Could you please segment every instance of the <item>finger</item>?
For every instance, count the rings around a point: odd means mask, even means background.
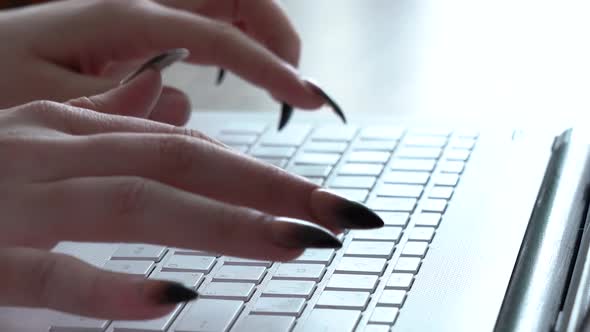
[[[247,1],[243,0],[207,1],[161,0],[159,2],[172,8],[182,9],[231,23],[237,21],[242,22],[245,27],[245,33],[253,37],[263,45],[277,55],[294,66],[298,65],[299,61],[301,44],[300,39],[296,31],[285,12],[277,2],[270,0]]]
[[[189,98],[186,94],[179,90],[171,87],[164,87],[164,88],[149,118],[155,121],[180,126],[185,125],[189,120],[191,112],[191,106]]]
[[[192,299],[196,293],[177,284],[163,281],[149,280],[129,275],[104,271],[69,256],[31,249],[21,249],[12,248],[0,250],[0,264],[3,268],[3,272],[0,276],[0,305],[35,307],[45,307],[80,315],[109,319],[147,319],[162,316],[174,309],[175,304]]]
[[[323,99],[312,90],[291,66],[266,48],[228,24],[193,14],[186,11],[173,9],[150,2],[138,2],[129,7],[126,3],[101,1],[96,3],[100,8],[80,6],[78,16],[74,15],[76,22],[85,18],[91,21],[103,18],[115,23],[107,25],[102,29],[84,30],[72,37],[63,43],[78,43],[81,38],[85,40],[102,40],[102,43],[88,43],[84,45],[86,53],[99,58],[111,57],[110,61],[123,61],[135,59],[151,53],[181,47],[189,49],[191,53],[190,61],[195,63],[220,66],[233,72],[252,83],[268,90],[275,98],[301,108],[317,108],[323,104]],[[67,61],[68,53],[59,54],[53,45],[40,40],[45,54],[54,54],[55,60],[61,62]],[[112,55],[118,57],[113,60]]]
[[[101,94],[82,97],[68,101],[67,104],[77,107],[84,108],[108,114],[114,114],[144,118],[148,118],[157,102],[162,90],[161,76],[159,71],[149,69],[144,71],[135,78],[126,84],[120,86]]]
[[[382,225],[382,221],[365,207],[323,191],[316,185],[281,169],[217,146],[184,136],[152,134],[115,134],[97,135],[84,138],[47,142],[35,151],[37,158],[43,160],[45,167],[36,171],[38,181],[47,181],[72,177],[122,175],[146,177],[188,191],[232,204],[252,207],[269,213],[317,222],[331,229],[346,228],[369,228]],[[77,156],[76,163],[63,163],[73,155]]]
[[[8,244],[28,238],[27,245],[36,245],[56,239],[78,241],[159,243],[170,246],[197,249],[237,256],[259,259],[288,260],[295,258],[307,247],[333,247],[341,244],[329,231],[312,224],[280,218],[242,207],[237,207],[183,191],[157,182],[135,177],[93,177],[68,179],[62,181],[32,185],[21,198],[29,204],[34,204],[36,210],[7,207],[12,219],[5,228]],[[35,216],[43,216],[43,223],[36,220]]]

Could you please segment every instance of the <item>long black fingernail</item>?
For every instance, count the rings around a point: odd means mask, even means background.
[[[286,126],[290,119],[292,115],[293,111],[293,107],[290,105],[286,103],[282,103],[281,112],[278,128],[279,132],[280,131]]]
[[[345,117],[344,113],[338,104],[315,82],[309,79],[305,79],[305,80],[315,92],[321,96],[328,104],[330,107],[345,124],[347,123],[346,117]]]
[[[221,85],[224,80],[225,76],[225,70],[222,68],[220,68],[218,72],[218,73],[216,81],[216,85]]]
[[[157,71],[161,71],[167,67],[174,63],[182,60],[189,56],[190,52],[186,49],[180,48],[166,51],[152,58],[146,62],[141,66],[134,72],[129,75],[122,80],[121,79],[120,85],[125,84],[132,80],[147,69],[153,69]]]
[[[378,228],[384,226],[384,221],[375,213],[370,209],[362,204],[354,201],[349,200],[335,193],[325,189],[319,188],[312,193],[311,200],[311,207],[315,217],[320,220],[325,224],[331,224],[346,229],[367,229]]]
[[[158,290],[153,292],[152,298],[155,303],[162,305],[174,304],[191,301],[197,298],[198,294],[193,290],[182,285],[182,284],[174,282],[162,281],[160,286]]]
[[[318,225],[305,221],[297,219],[282,217],[277,217],[272,222],[273,239],[276,244],[282,247],[299,249],[308,248],[331,248],[338,249],[342,247],[341,241],[328,230]]]

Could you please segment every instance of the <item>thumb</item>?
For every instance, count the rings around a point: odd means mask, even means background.
[[[82,97],[68,101],[67,104],[77,107],[88,109],[103,113],[137,117],[148,118],[157,102],[162,90],[162,81],[160,71],[155,68],[147,68],[132,79],[104,93],[88,97]]]

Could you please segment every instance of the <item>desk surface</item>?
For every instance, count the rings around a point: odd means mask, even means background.
[[[465,0],[370,0],[319,0],[315,1],[283,0],[284,5],[301,35],[303,43],[301,70],[303,75],[315,78],[338,100],[346,112],[371,112],[396,116],[452,117],[477,121],[513,121],[537,124],[560,122],[568,125],[590,113],[590,18],[590,7],[585,1]],[[166,80],[190,94],[195,110],[277,110],[278,106],[267,94],[230,75],[222,87],[214,87],[214,69],[179,65],[166,72]]]

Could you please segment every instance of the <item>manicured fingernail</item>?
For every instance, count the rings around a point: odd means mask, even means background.
[[[282,217],[277,217],[272,222],[273,241],[280,247],[301,249],[306,248],[333,248],[337,249],[342,247],[341,241],[328,230],[318,225],[305,221],[297,219]]]
[[[152,69],[157,71],[161,71],[172,64],[187,58],[190,53],[187,49],[180,48],[178,49],[174,49],[163,52],[163,53],[152,58],[145,63],[137,70],[121,80],[120,85],[125,84],[132,80],[143,72],[148,69]]]
[[[221,85],[224,79],[225,75],[225,70],[222,68],[220,68],[218,72],[217,78],[216,81],[216,85]]]
[[[282,103],[281,112],[278,128],[278,131],[280,131],[286,126],[290,119],[292,115],[293,111],[293,107],[290,105],[286,103]]]
[[[311,208],[315,217],[319,220],[325,221],[326,224],[333,224],[345,229],[369,229],[382,227],[384,224],[383,220],[375,213],[367,207],[360,203],[349,200],[328,190],[319,188],[314,191],[311,196]]]
[[[162,305],[168,305],[191,301],[195,299],[198,295],[195,291],[191,289],[186,287],[179,283],[166,281],[158,281],[148,293],[150,298],[155,304]]]
[[[345,124],[347,123],[344,113],[338,104],[320,87],[317,83],[310,79],[304,79],[305,82],[319,95],[326,101],[330,107]]]

